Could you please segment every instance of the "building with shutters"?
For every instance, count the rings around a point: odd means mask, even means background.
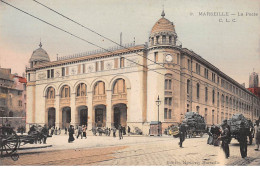
[[[65,57],[58,57],[56,61],[50,61],[48,54],[41,46],[34,51],[30,60],[30,68],[26,68],[27,78],[27,124],[45,124],[62,128],[72,125],[79,125],[86,124],[90,129],[94,126],[101,127],[116,127],[120,124],[124,126],[129,126],[133,129],[138,126],[145,134],[149,134],[150,122],[160,120],[164,129],[173,124],[179,124],[187,111],[196,111],[205,117],[208,125],[221,123],[222,119],[229,119],[233,113],[243,113],[246,117],[254,120],[260,116],[260,99],[237,82],[222,72],[216,67],[194,52],[180,45],[174,23],[165,18],[166,13],[162,12],[161,17],[154,25],[149,36],[149,43],[141,45],[130,44],[113,48],[108,51],[98,50]],[[159,109],[159,120],[158,117],[158,107],[155,102],[159,96],[161,102]]]

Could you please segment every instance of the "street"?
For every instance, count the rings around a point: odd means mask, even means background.
[[[248,157],[244,159],[241,158],[239,149],[239,145],[237,141],[233,139],[230,145],[230,158],[226,160],[223,152],[221,148],[206,144],[207,140],[207,135],[205,135],[201,138],[186,139],[183,145],[185,147],[180,149],[178,145],[179,139],[166,136],[160,137],[138,136],[126,136],[122,141],[117,138],[102,136],[90,136],[86,139],[77,139],[72,143],[67,143],[68,135],[59,135],[48,138],[47,145],[38,144],[36,145],[25,145],[23,150],[17,150],[20,157],[18,161],[14,161],[10,158],[4,158],[0,160],[1,165],[23,165],[27,166],[36,165],[61,165],[68,165],[115,166],[142,166],[159,165],[176,166],[194,165],[196,166],[243,165],[260,165],[260,151],[254,151],[255,145],[248,145]],[[44,148],[36,148],[31,146],[41,146]]]

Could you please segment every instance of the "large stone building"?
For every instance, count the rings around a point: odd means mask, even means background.
[[[25,122],[26,112],[26,78],[24,77],[19,76],[16,74],[11,74],[11,69],[1,68],[0,69],[0,126],[3,125],[10,125],[16,129],[19,127],[25,127],[26,121]]]
[[[159,119],[162,123],[164,128],[169,125],[179,123],[182,119],[187,111],[196,111],[205,117],[207,124],[220,123],[224,119],[230,118],[233,113],[242,113],[248,118],[254,119],[258,118],[260,111],[260,101],[258,97],[254,95],[237,82],[222,72],[216,67],[192,51],[178,44],[177,36],[174,23],[165,18],[164,11],[161,18],[156,22],[151,31],[148,44],[140,45],[129,44],[123,48],[118,47],[106,52],[101,50],[75,55],[71,57],[61,57],[54,61],[50,61],[48,54],[41,47],[34,51],[30,60],[31,67],[26,69],[28,82],[27,87],[27,119],[28,125],[37,123],[40,124],[54,125],[63,128],[70,124],[75,125],[87,124],[90,128],[93,126],[102,126],[107,127],[116,126],[119,124],[133,128],[138,126],[146,134],[148,134],[151,121],[158,121],[158,107],[155,102],[159,96],[162,103],[159,107]]]

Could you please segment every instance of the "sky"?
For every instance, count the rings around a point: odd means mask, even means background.
[[[80,0],[74,1],[70,0],[37,0],[40,2],[76,21],[117,42],[120,42],[120,32],[122,32],[123,38],[123,43],[132,43],[135,37],[136,44],[143,44],[148,41],[149,35],[152,27],[160,17],[163,7],[166,15],[165,17],[174,23],[178,39],[182,44],[182,46],[193,51],[211,63],[232,78],[241,83],[245,83],[248,88],[249,74],[254,71],[260,74],[260,1],[258,0],[188,0],[118,0]],[[18,73],[20,76],[24,72],[33,51],[39,47],[40,41],[52,60],[56,60],[57,53],[59,57],[94,50],[98,48],[52,27],[21,12],[0,2],[0,65],[4,68],[11,68],[13,73]],[[27,12],[76,35],[105,48],[116,46],[111,42],[104,39],[54,13],[31,0],[3,0]],[[202,16],[199,14],[208,12],[221,12],[228,13],[228,16]]]

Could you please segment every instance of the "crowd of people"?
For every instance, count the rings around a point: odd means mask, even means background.
[[[106,127],[107,128],[95,127],[88,131],[92,131],[93,135],[93,136],[97,136],[97,132],[99,135],[99,136],[103,136],[101,135],[104,134],[107,136],[110,136],[112,131],[113,135],[113,137],[116,138],[116,134],[118,130],[118,132],[119,140],[123,139],[123,135],[126,135],[126,129],[123,125],[122,127],[119,123],[118,128],[114,127],[110,128]],[[79,136],[81,139],[85,138],[86,140],[87,136],[87,127],[86,125],[78,126],[77,125],[76,130],[73,125],[70,125],[69,129],[65,128],[65,133],[66,135],[68,130],[69,135],[68,142],[71,143],[75,140],[74,135],[75,135],[78,140]],[[128,125],[128,135],[130,135],[131,129]]]
[[[221,141],[221,148],[223,149],[226,158],[229,158],[230,156],[229,144],[230,144],[232,138],[231,135],[230,127],[227,122],[227,120],[224,120],[222,125],[220,127],[213,125],[212,125],[208,131],[209,139],[208,137],[207,144],[208,144],[216,146],[219,146]],[[249,142],[247,139],[248,137],[248,133],[250,133],[246,127],[244,122],[241,122],[240,125],[239,131],[237,137],[239,141],[241,157],[246,159],[247,155],[247,146]],[[255,126],[254,131],[254,135],[256,146],[255,151],[259,151],[260,137],[260,131],[259,120],[257,120]],[[180,140],[179,145],[181,148],[186,137],[187,130],[186,129],[185,124],[181,124],[179,127],[179,132]]]

